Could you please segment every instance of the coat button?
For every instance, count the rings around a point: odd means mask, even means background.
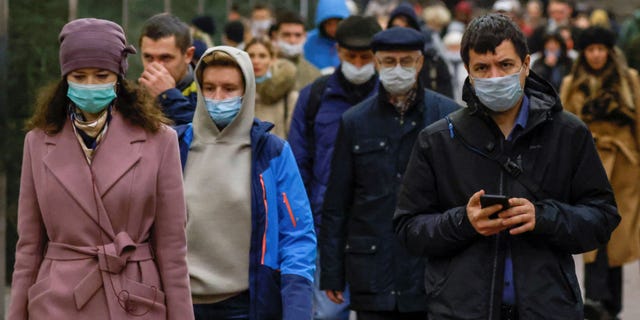
[[[411,124],[413,125],[411,126],[415,126],[418,124],[414,121],[413,120]]]
[[[359,145],[355,145],[354,148],[354,150],[359,150]]]
[[[384,146],[385,144],[385,142],[380,142],[380,146]]]
[[[371,250],[375,250],[376,249],[376,245],[372,245],[371,248]]]

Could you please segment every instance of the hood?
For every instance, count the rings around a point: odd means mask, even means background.
[[[256,85],[256,89],[261,102],[265,104],[273,104],[285,97],[287,93],[293,90],[295,84],[297,67],[292,62],[285,59],[278,59],[273,64],[270,69],[272,77],[262,83]]]
[[[315,26],[319,28],[324,21],[333,18],[345,19],[351,14],[344,0],[320,0],[317,5],[316,9],[315,22]]]
[[[218,46],[207,49],[196,66],[195,73],[197,89],[197,104],[193,122],[194,124],[194,138],[200,138],[207,140],[208,138],[227,137],[231,138],[236,137],[244,139],[248,137],[254,116],[255,96],[255,79],[251,62],[249,56],[246,52],[230,46]],[[224,130],[220,131],[211,118],[207,110],[201,86],[202,82],[202,74],[206,65],[203,61],[216,51],[222,51],[227,53],[237,62],[241,69],[243,74],[245,87],[241,108],[237,116]]]
[[[391,23],[395,17],[400,16],[405,16],[407,19],[410,27],[418,31],[421,31],[419,21],[414,9],[409,3],[403,2],[396,7],[391,13],[388,21],[387,28],[391,28]]]
[[[557,112],[562,110],[560,99],[554,88],[546,80],[539,76],[531,69],[529,75],[526,79],[524,93],[529,97],[530,105],[530,112],[535,113],[543,110],[543,113],[550,112]],[[471,112],[475,112],[480,110],[485,111],[489,109],[479,101],[471,84],[467,76],[463,88],[462,98],[466,103]]]

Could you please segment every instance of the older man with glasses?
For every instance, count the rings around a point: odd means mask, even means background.
[[[423,62],[423,36],[417,31],[409,28],[397,27],[376,33],[371,43],[375,64],[382,85],[377,93],[346,111],[342,117],[334,151],[329,181],[321,213],[322,219],[319,244],[321,249],[321,277],[320,286],[334,302],[339,303],[342,292],[347,282],[351,291],[351,309],[356,311],[358,320],[383,319],[426,319],[423,258],[411,257],[394,236],[392,219],[396,203],[396,197],[412,148],[420,130],[458,108],[455,102],[440,94],[424,88],[418,82],[418,73]]]

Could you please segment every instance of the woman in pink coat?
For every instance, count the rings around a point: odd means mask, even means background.
[[[18,239],[8,319],[193,319],[186,261],[186,245],[185,228],[186,214],[176,133],[164,124],[165,118],[149,99],[123,78],[127,68],[126,55],[136,51],[126,41],[122,28],[111,21],[95,19],[77,19],[65,25],[59,35],[62,79],[39,98],[36,112],[29,122],[30,130],[25,138],[18,213]]]

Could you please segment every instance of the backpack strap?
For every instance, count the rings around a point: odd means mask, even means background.
[[[315,119],[320,107],[321,103],[322,96],[326,88],[328,80],[331,75],[325,75],[318,78],[311,84],[309,98],[307,102],[305,113],[306,133],[306,137],[309,153],[313,155],[315,151],[315,137],[314,133]]]
[[[462,119],[463,114],[459,112],[455,112],[445,117],[447,122],[450,135],[452,139],[457,138],[465,148],[483,157],[498,163],[502,169],[519,182],[523,186],[538,200],[546,199],[549,198],[547,193],[533,180],[528,177],[523,171],[522,167],[515,161],[503,153],[489,154],[485,152],[480,148],[474,146],[469,143],[465,139],[455,128],[454,124],[454,120],[459,123]]]

